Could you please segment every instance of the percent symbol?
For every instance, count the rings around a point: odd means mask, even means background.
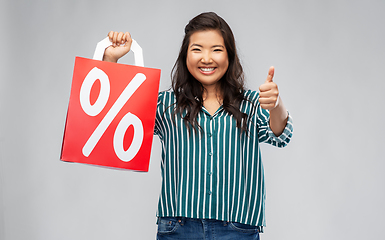
[[[119,159],[125,162],[132,160],[138,152],[143,142],[144,133],[142,121],[135,115],[129,112],[120,120],[114,134],[113,144],[115,152]],[[80,103],[84,112],[90,116],[96,116],[103,110],[109,98],[110,92],[110,82],[106,73],[95,66],[87,75],[84,80],[80,90]],[[126,103],[130,98],[146,79],[146,76],[142,73],[137,73],[120,95],[91,135],[83,147],[82,152],[84,156],[88,157],[95,147],[106,130]],[[130,147],[126,150],[124,150],[123,143],[125,133],[131,124],[134,128],[134,136]],[[91,89],[93,85],[99,78],[100,83],[101,83],[99,95],[95,103],[91,106],[90,99]]]

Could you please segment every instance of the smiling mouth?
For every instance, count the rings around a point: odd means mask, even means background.
[[[199,67],[200,71],[205,74],[209,74],[214,72],[216,68],[214,67],[209,68],[205,67],[207,68]]]

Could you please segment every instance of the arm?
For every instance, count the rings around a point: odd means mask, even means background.
[[[129,33],[127,31],[126,33],[120,32],[115,32],[111,31],[108,35],[109,38],[112,43],[112,45],[106,49],[103,57],[103,61],[113,62],[117,63],[118,59],[119,59],[129,52],[132,43],[132,39]]]
[[[270,67],[269,71],[268,76],[264,84],[261,85],[259,89],[260,91],[260,96],[259,101],[262,108],[270,111],[270,127],[274,134],[278,137],[283,132],[287,123],[288,118],[288,114],[283,102],[279,96],[279,93],[277,84],[273,82],[274,72],[274,67]]]

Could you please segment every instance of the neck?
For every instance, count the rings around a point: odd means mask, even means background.
[[[218,100],[218,102],[222,102],[222,95],[220,89],[220,88],[217,83],[216,85],[208,86],[204,86],[203,96],[202,97],[204,101]]]

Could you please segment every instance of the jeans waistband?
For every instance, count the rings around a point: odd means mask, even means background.
[[[171,218],[175,218],[178,222],[180,224],[183,226],[185,224],[186,220],[189,221],[203,221],[201,220],[210,221],[216,221],[223,222],[224,225],[226,225],[230,222],[228,221],[224,221],[212,219],[198,219],[182,217],[169,217]],[[263,233],[263,226],[256,226],[258,227],[258,231],[259,233]],[[159,223],[159,219],[163,217],[157,217],[156,225],[157,224]]]

